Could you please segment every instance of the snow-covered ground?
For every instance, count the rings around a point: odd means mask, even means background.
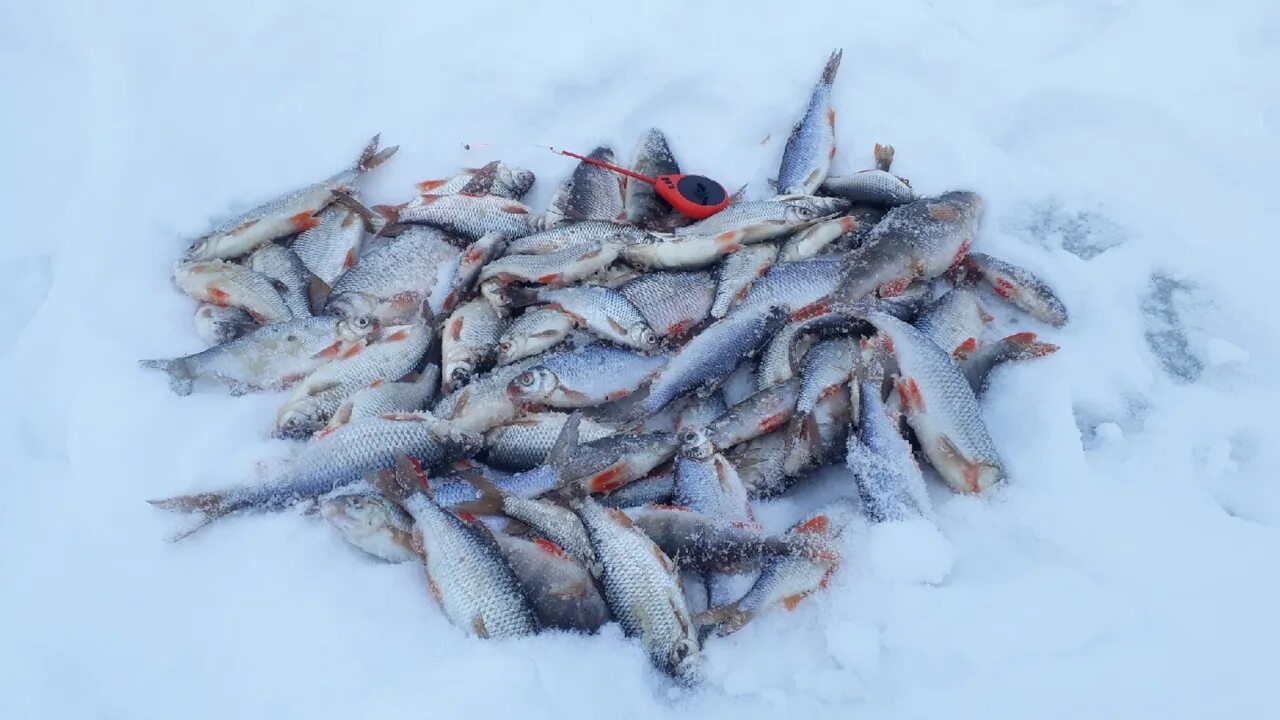
[[[667,714],[707,717],[1273,717],[1280,628],[1280,449],[1272,422],[1279,397],[1280,295],[1274,288],[1277,169],[1280,165],[1280,7],[1272,2],[1185,3],[1089,0],[837,3],[562,3],[313,3],[272,9],[259,2],[115,4],[8,1],[0,5],[0,129],[8,139],[0,192],[3,333],[0,356],[0,718],[650,717]],[[608,142],[627,154],[645,127],[664,127],[683,165],[761,195],[823,60],[834,46],[846,53],[835,90],[841,170],[868,167],[873,142],[895,144],[898,170],[924,192],[976,188],[989,200],[978,248],[1027,266],[1053,282],[1073,312],[1063,331],[1022,323],[1064,347],[1056,356],[999,372],[983,410],[1015,479],[989,500],[937,495],[941,539],[853,536],[845,568],[828,593],[707,646],[711,678],[698,693],[674,695],[614,626],[603,638],[548,635],[512,643],[467,640],[433,608],[416,569],[367,562],[319,521],[296,514],[230,520],[179,545],[162,542],[176,520],[147,506],[144,499],[252,479],[257,464],[286,454],[286,444],[266,439],[278,397],[175,396],[136,360],[195,351],[190,303],[169,284],[170,265],[212,218],[344,167],[375,130],[402,150],[368,185],[375,200],[400,200],[412,182],[500,157],[538,172],[533,204],[544,204],[569,161],[528,148],[463,149],[464,141],[531,142],[583,149]]]

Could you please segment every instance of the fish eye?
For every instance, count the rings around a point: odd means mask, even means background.
[[[516,379],[517,383],[523,386],[531,386],[535,383],[535,378],[533,373],[529,371],[524,371]]]
[[[683,432],[681,439],[684,444],[692,444],[697,443],[699,439],[699,435],[697,431],[690,429]]]
[[[502,352],[509,352],[512,347],[512,343],[509,341],[501,341],[499,344],[499,350]]]
[[[350,501],[352,506],[357,509],[363,509],[365,504],[365,498],[358,496],[354,496]]]
[[[357,328],[363,329],[368,327],[370,322],[367,316],[357,316],[353,321]]]

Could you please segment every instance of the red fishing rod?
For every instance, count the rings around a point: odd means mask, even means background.
[[[721,184],[704,176],[693,174],[666,174],[652,177],[570,151],[558,149],[550,146],[528,145],[534,147],[542,147],[554,153],[574,158],[586,163],[609,170],[654,186],[657,194],[681,214],[696,220],[704,219],[722,210],[730,204],[730,196]],[[469,143],[463,146],[468,149],[475,145],[494,145],[490,143]]]

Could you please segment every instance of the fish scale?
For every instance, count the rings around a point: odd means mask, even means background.
[[[650,234],[638,228],[623,224],[604,220],[586,220],[557,226],[513,240],[509,243],[506,253],[511,255],[530,254],[548,254],[583,245],[594,241],[599,242],[608,241],[626,245],[647,241],[651,238]]]
[[[270,244],[256,250],[249,256],[248,265],[253,271],[260,273],[269,278],[277,285],[277,289],[295,318],[309,317],[311,313],[308,289],[311,273],[292,250],[280,245]]]
[[[583,348],[555,353],[543,357],[539,363],[525,371],[512,380],[508,392],[524,401],[562,408],[591,407],[622,398],[636,391],[669,361],[666,353],[647,355],[630,350],[598,344]]]
[[[473,241],[490,232],[498,233],[510,239],[520,238],[541,229],[542,219],[527,206],[515,200],[489,195],[478,196],[457,194],[449,195],[426,194],[408,204],[394,208],[383,206],[376,207],[394,222],[429,225]]]
[[[355,267],[342,274],[333,285],[326,304],[326,312],[348,315],[372,314],[384,320],[393,320],[407,313],[419,313],[423,301],[434,297],[443,277],[451,276],[459,264],[460,252],[446,241],[444,233],[434,228],[412,226],[399,235],[368,248]],[[432,302],[432,312],[439,312],[440,304]]]
[[[339,276],[356,264],[365,234],[365,221],[352,209],[340,203],[335,203],[317,214],[317,225],[301,233],[294,241],[292,247],[300,261],[320,280],[328,286],[332,286]]]
[[[446,320],[441,332],[442,391],[447,393],[467,382],[474,373],[488,369],[493,363],[496,357],[499,339],[507,324],[486,298],[478,297],[459,306]]]
[[[621,178],[610,170],[584,162],[579,162],[570,176],[557,190],[550,203],[546,216],[548,225],[553,226],[566,221],[595,220],[621,220],[625,218],[624,204]],[[617,165],[615,155],[610,148],[601,146],[594,149],[587,157],[608,164]]]
[[[479,278],[482,282],[491,279],[504,283],[521,282],[540,284],[565,284],[585,278],[613,262],[620,250],[620,246],[613,242],[592,241],[581,245],[569,247],[561,251],[542,255],[507,255],[488,264],[482,269]]]
[[[732,204],[725,209],[705,219],[673,230],[675,237],[698,236],[732,239],[742,244],[747,244],[776,238],[802,229],[825,218],[847,210],[850,204],[844,199],[796,195],[756,201],[745,201]]]
[[[198,301],[243,309],[257,321],[266,324],[272,324],[294,319],[293,313],[270,277],[244,266],[220,260],[203,261],[183,263],[174,270],[174,280],[179,289]]]
[[[778,255],[778,249],[776,245],[765,243],[749,246],[728,256],[717,266],[716,273],[717,282],[715,299],[711,311],[712,318],[723,318],[732,305],[742,300],[756,279],[763,275],[773,264]]]
[[[659,272],[644,275],[629,282],[618,290],[635,305],[644,316],[653,330],[661,337],[679,336],[694,328],[707,318],[714,300],[716,286],[708,272]]]
[[[429,404],[434,397],[439,385],[439,367],[429,363],[416,380],[401,382],[388,382],[376,381],[368,387],[357,391],[344,399],[326,425],[326,429],[330,430],[356,419],[398,412],[415,412]]]
[[[974,293],[964,288],[953,288],[925,308],[913,324],[923,335],[947,352],[954,353],[963,346],[969,351],[976,349],[985,325],[983,318],[985,313]]]
[[[534,291],[536,300],[553,306],[567,313],[593,333],[602,338],[622,345],[640,350],[650,350],[657,345],[657,336],[639,309],[620,291],[609,288],[594,286],[580,286],[567,288],[547,288]]]
[[[485,458],[488,463],[504,470],[519,471],[529,470],[543,464],[570,415],[563,413],[546,412],[527,414],[485,432]],[[581,442],[590,442],[612,434],[615,428],[588,418],[582,418],[579,428],[579,434]]]
[[[842,57],[842,50],[836,50],[830,56],[817,83],[812,91],[805,113],[792,131],[785,146],[776,184],[780,194],[808,194],[814,192],[825,180],[836,149],[834,125],[836,112],[830,106],[831,88],[839,68]]]

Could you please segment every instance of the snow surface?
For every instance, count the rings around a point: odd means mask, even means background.
[[[666,714],[710,718],[1275,717],[1275,661],[1280,642],[1280,445],[1274,442],[1280,303],[1274,288],[1276,167],[1280,167],[1280,8],[1273,1],[1186,3],[1092,0],[750,4],[625,3],[310,3],[292,8],[255,2],[119,4],[10,1],[0,4],[0,128],[9,139],[3,177],[0,312],[10,330],[0,342],[0,457],[0,718],[652,717]],[[417,570],[368,562],[317,520],[296,514],[233,519],[178,545],[161,541],[177,524],[143,499],[252,479],[257,465],[289,450],[267,436],[278,397],[175,396],[136,360],[197,350],[189,303],[170,286],[169,269],[191,238],[219,216],[344,167],[375,130],[402,150],[367,186],[375,200],[400,200],[411,183],[500,157],[538,172],[533,204],[544,205],[569,162],[528,148],[462,149],[466,141],[547,143],[584,150],[608,142],[626,156],[645,127],[664,127],[683,165],[762,195],[820,66],[833,46],[846,53],[835,87],[841,171],[869,167],[874,141],[897,146],[896,168],[925,193],[971,187],[989,200],[978,248],[1035,270],[1059,289],[1073,316],[1061,331],[1018,320],[1064,348],[1054,357],[998,371],[983,410],[1015,479],[991,499],[936,495],[939,533],[909,528],[852,532],[848,561],[828,592],[707,646],[711,680],[696,694],[674,693],[614,626],[601,637],[550,635],[508,643],[468,640],[433,609]],[[805,493],[762,514],[776,526],[791,521]]]

